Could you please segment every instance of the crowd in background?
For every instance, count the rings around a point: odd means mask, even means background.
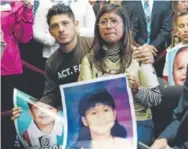
[[[181,100],[176,99],[176,107],[175,112],[170,111],[173,118],[169,120],[169,126],[164,130],[164,126],[158,129],[158,122],[155,123],[156,115],[160,110],[156,108],[161,106],[164,100],[158,79],[167,83],[168,77],[166,57],[166,53],[174,48],[180,47],[188,44],[188,0],[168,1],[143,0],[137,1],[130,1],[112,0],[108,1],[82,0],[23,0],[17,1],[5,0],[1,0],[1,105],[1,113],[12,109],[13,119],[18,117],[22,109],[13,109],[13,89],[16,88],[36,98],[40,98],[44,95],[59,94],[58,86],[62,84],[94,79],[106,75],[110,75],[126,73],[135,99],[135,106],[137,121],[138,140],[150,146],[152,145],[152,149],[167,148],[172,145],[175,148],[188,149],[188,135],[180,129],[181,133],[173,132],[169,135],[166,135],[173,130],[179,130],[182,121],[184,128],[187,123],[188,111],[188,75],[187,71],[188,59],[187,52],[182,54],[179,59],[186,59],[181,67],[182,73],[182,79],[174,83],[182,87],[184,84]],[[9,116],[2,116],[1,126],[2,132],[2,148],[21,148],[15,145],[16,135],[14,123]],[[143,64],[149,65],[149,70],[156,73],[152,79],[157,81],[153,84],[146,84],[140,80],[141,77],[139,72],[142,68]],[[7,136],[7,129],[12,133]],[[144,72],[147,78],[149,72]],[[57,99],[56,103],[60,103],[60,99]],[[164,109],[169,107],[161,107]]]

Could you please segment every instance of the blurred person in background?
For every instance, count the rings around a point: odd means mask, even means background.
[[[188,0],[179,0],[175,1],[171,1],[171,7],[172,13],[173,15],[177,13],[181,13],[187,11],[188,11]]]

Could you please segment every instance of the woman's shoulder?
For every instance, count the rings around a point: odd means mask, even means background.
[[[88,53],[83,57],[81,65],[83,66],[87,66],[85,65],[89,66],[87,65],[92,66],[93,64],[93,56],[91,52],[89,53]]]
[[[138,61],[132,56],[131,62],[128,68],[139,69],[140,65]]]
[[[85,55],[84,58],[90,60],[94,59],[93,58],[93,52],[91,51]]]

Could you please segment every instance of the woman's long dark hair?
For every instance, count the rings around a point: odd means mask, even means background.
[[[109,92],[105,89],[99,90],[100,91],[93,92],[88,95],[87,95],[80,100],[79,107],[79,112],[80,116],[85,117],[85,114],[87,110],[91,108],[96,106],[98,104],[106,105],[110,106],[114,111],[116,109],[115,104],[112,97]],[[117,137],[126,138],[127,134],[126,129],[121,125],[116,120],[114,125],[111,129],[111,134],[113,137]],[[80,119],[81,125],[81,129],[78,137],[78,141],[87,141],[91,140],[91,138],[90,131],[88,127],[84,127],[84,126],[81,120]]]
[[[103,59],[104,59],[105,55],[105,53],[103,49],[102,48],[103,44],[106,43],[101,36],[99,30],[99,21],[101,17],[102,17],[104,13],[108,13],[113,12],[119,16],[123,21],[124,27],[123,32],[123,36],[120,42],[120,54],[121,68],[120,72],[125,72],[125,68],[126,68],[130,65],[132,58],[132,51],[133,53],[132,46],[133,41],[132,38],[131,31],[130,22],[124,7],[121,7],[117,5],[111,4],[106,4],[99,12],[99,13],[97,16],[95,27],[95,34],[94,41],[92,47],[93,57],[93,61],[95,65],[95,67],[101,71],[103,71],[105,67]]]

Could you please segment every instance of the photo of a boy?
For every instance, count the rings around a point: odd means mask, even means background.
[[[53,96],[49,96],[44,95],[43,97],[39,99],[31,98],[29,99],[33,102],[29,103],[28,101],[29,112],[32,118],[32,119],[28,127],[24,132],[22,136],[24,140],[23,144],[27,147],[32,147],[47,148],[55,146],[59,146],[63,144],[63,136],[64,132],[63,128],[64,123],[63,122],[63,118],[58,114],[59,110],[55,100]]]
[[[104,88],[97,91],[94,91],[88,95],[85,96],[80,100],[79,105],[79,112],[81,119],[81,127],[76,144],[71,148],[74,149],[86,148],[91,149],[129,149],[133,148],[131,144],[126,137],[127,137],[127,132],[125,128],[125,127],[118,123],[116,116],[116,108],[113,97],[111,95],[108,91],[108,90]]]
[[[173,78],[175,85],[183,85],[185,81],[186,75],[186,70],[188,62],[188,47],[186,46],[187,47],[183,47],[179,49],[175,56],[173,64],[173,70],[172,75],[173,73]]]

